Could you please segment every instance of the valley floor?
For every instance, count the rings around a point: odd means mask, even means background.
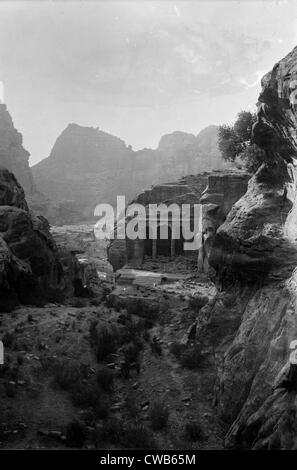
[[[144,309],[140,312],[117,306],[116,302],[111,303],[109,299],[74,299],[67,305],[51,304],[44,307],[21,307],[9,314],[0,314],[0,334],[5,346],[5,363],[0,368],[0,448],[61,448],[72,447],[95,448],[155,447],[159,448],[218,449],[223,447],[224,430],[212,405],[214,377],[207,366],[207,360],[186,366],[175,351],[186,351],[192,346],[186,345],[187,333],[197,314],[189,301],[191,295],[211,298],[215,293],[214,285],[194,275],[180,260],[176,272],[185,275],[183,279],[153,287],[143,286],[132,288],[141,301],[161,300],[162,307],[154,318],[150,318],[151,310]],[[115,336],[116,348],[99,354],[97,347],[106,331]],[[164,272],[164,266],[174,273],[174,265],[161,260],[159,266],[154,265],[153,272]],[[153,409],[168,412],[168,417],[160,424],[153,415]],[[127,357],[127,351],[134,351],[133,364],[125,369],[123,358]],[[120,285],[118,289],[130,290],[131,286]],[[102,379],[102,372],[113,379]],[[145,267],[152,268],[148,261]]]

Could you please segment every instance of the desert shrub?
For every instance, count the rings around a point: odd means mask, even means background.
[[[108,403],[103,397],[99,397],[96,404],[93,406],[93,410],[94,416],[98,419],[105,419],[108,417],[109,411],[109,407]]]
[[[136,398],[135,395],[129,393],[129,394],[125,399],[125,409],[127,413],[127,414],[132,420],[136,420],[138,415],[138,411]]]
[[[175,358],[179,360],[182,354],[185,350],[186,349],[185,345],[182,344],[177,342],[173,342],[170,347],[170,351],[175,357]]]
[[[52,364],[53,376],[54,384],[65,390],[68,390],[78,383],[87,376],[87,365],[77,363],[71,360],[63,359],[58,359]]]
[[[133,315],[142,316],[144,312],[144,303],[139,299],[129,303],[127,306],[127,310],[129,315]]]
[[[155,304],[150,304],[139,299],[135,300],[137,301],[130,302],[126,308],[127,308],[128,314],[132,315],[136,315],[140,317],[148,318],[149,319],[154,320],[158,317],[159,311],[159,305]]]
[[[161,356],[162,354],[162,348],[160,343],[154,336],[153,339],[150,343],[152,352],[158,356]]]
[[[153,328],[154,324],[153,320],[146,318],[144,320],[144,329],[149,329]]]
[[[117,419],[113,418],[105,422],[100,432],[100,441],[106,441],[121,447],[125,449],[126,448],[135,449],[156,449],[156,445],[151,435],[151,432],[147,428],[142,425],[138,424],[125,424],[121,421]]]
[[[102,361],[103,360],[110,354],[114,353],[116,350],[116,336],[111,332],[106,329],[103,329],[98,335],[98,344],[96,350],[96,356],[98,361]]]
[[[69,447],[74,447],[81,448],[83,445],[85,438],[85,428],[83,424],[82,424],[78,421],[74,420],[67,425],[66,434],[66,442]]]
[[[13,291],[9,290],[2,289],[0,295],[0,313],[10,313],[16,308],[19,303],[19,300],[17,296]]]
[[[124,427],[124,431],[121,437],[120,443],[124,448],[139,449],[156,449],[156,444],[149,430],[144,426],[140,424],[128,424]]]
[[[143,339],[145,342],[149,342],[150,340],[150,335],[149,331],[145,330],[143,333],[143,336],[142,334]]]
[[[86,299],[80,298],[75,298],[71,303],[72,307],[79,308],[83,308],[87,306],[87,302]]]
[[[19,366],[23,365],[24,361],[24,357],[20,354],[18,354],[17,357],[17,363]]]
[[[183,367],[190,369],[199,369],[204,366],[203,365],[205,358],[203,354],[202,355],[201,347],[198,343],[186,348],[184,352],[183,351],[180,357],[180,362]]]
[[[134,341],[135,342],[131,342],[126,345],[123,346],[123,351],[124,359],[127,364],[130,364],[137,361],[140,349],[140,345],[138,342]]]
[[[113,444],[118,444],[120,440],[121,435],[123,431],[123,428],[119,420],[115,418],[111,419],[110,419],[104,423],[101,433],[101,440],[109,442]]]
[[[117,335],[115,331],[111,331],[106,328],[98,331],[97,322],[93,321],[90,326],[89,331],[89,340],[92,347],[95,351],[95,354],[98,361],[99,362],[107,358],[108,356],[116,351],[117,341]]]
[[[132,320],[130,322],[126,321],[125,326],[123,329],[121,339],[121,344],[128,343],[134,341],[135,338],[138,337],[143,328],[141,322],[136,322]]]
[[[43,371],[47,372],[51,368],[52,364],[52,358],[46,354],[41,354],[40,357],[40,364]]]
[[[15,385],[9,382],[6,382],[4,388],[5,388],[6,396],[9,398],[14,398],[16,394],[16,389]]]
[[[184,345],[174,341],[170,347],[170,351],[176,358],[183,367],[191,369],[199,369],[204,366],[205,357],[202,352],[201,344],[197,343],[193,344],[194,345],[188,346]]]
[[[197,313],[199,312],[201,308],[205,306],[208,302],[208,297],[206,296],[191,296],[189,300],[189,307],[194,311]]]
[[[185,439],[194,442],[201,440],[204,438],[204,434],[201,425],[197,422],[187,422],[185,426],[184,431],[184,435]]]
[[[91,346],[94,347],[98,344],[98,330],[97,332],[98,321],[96,320],[92,320],[89,327],[89,341]]]
[[[97,372],[96,376],[97,382],[100,387],[105,391],[110,391],[112,387],[114,379],[114,372],[111,370],[107,368],[102,368]]]
[[[93,384],[86,384],[82,382],[78,382],[72,387],[70,391],[72,401],[75,406],[82,407],[95,407],[99,401],[100,397],[100,393],[97,386]]]
[[[159,430],[165,427],[167,424],[169,416],[169,413],[168,409],[163,403],[159,402],[154,402],[156,403],[153,403],[149,413],[150,420],[151,422],[151,426],[153,430]]]
[[[90,300],[90,304],[93,306],[97,307],[101,305],[102,302],[101,301],[99,298],[94,298]]]
[[[9,348],[12,347],[13,343],[13,334],[9,332],[6,332],[2,338],[2,341],[5,348]]]

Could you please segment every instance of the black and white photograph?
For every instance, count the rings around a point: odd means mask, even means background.
[[[113,0],[107,1],[69,0],[0,0],[0,453],[22,451],[21,455],[49,455],[67,455],[79,458],[93,455],[97,466],[181,465],[198,466],[204,455],[239,455],[233,451],[297,451],[297,3],[293,0]]]

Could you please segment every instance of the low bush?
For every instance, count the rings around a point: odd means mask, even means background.
[[[158,317],[159,313],[159,305],[155,304],[150,304],[139,299],[137,300],[129,303],[126,307],[128,314],[132,315],[136,315],[140,317],[146,318],[151,320],[155,320]]]
[[[9,332],[6,332],[2,338],[2,341],[5,348],[9,348],[12,347],[13,343],[13,334]]]
[[[72,307],[79,308],[83,308],[87,306],[87,302],[86,299],[79,298],[75,298],[71,303]]]
[[[157,448],[154,440],[149,429],[144,426],[140,424],[125,424],[121,421],[117,419],[113,418],[105,422],[102,428],[98,437],[101,442],[105,441],[125,449],[144,449],[148,450]]]
[[[202,352],[202,348],[200,344],[196,343],[188,346],[175,342],[170,346],[170,351],[176,358],[183,367],[190,369],[199,369],[203,366],[205,361],[205,357]]]
[[[135,342],[131,342],[126,345],[124,345],[122,350],[125,362],[125,363],[130,364],[134,362],[137,362],[141,346],[138,342],[134,341]]]
[[[99,397],[96,404],[93,407],[93,411],[95,418],[99,419],[99,420],[107,418],[109,413],[109,407],[108,403],[103,397]]]
[[[120,441],[121,436],[123,432],[123,428],[119,420],[115,418],[111,419],[110,419],[104,423],[101,433],[101,440],[109,442],[113,444],[118,444]]]
[[[96,407],[98,403],[100,398],[100,394],[99,390],[97,386],[93,384],[86,384],[82,382],[78,382],[80,383],[75,384],[70,391],[71,398],[74,405],[80,407],[84,408],[92,407]]]
[[[96,357],[99,362],[104,360],[111,354],[116,352],[117,346],[117,335],[115,331],[111,331],[106,328],[98,331],[98,321],[92,321],[89,328],[89,339],[91,347],[94,349]]]
[[[83,424],[82,424],[78,421],[74,420],[68,424],[66,431],[66,442],[69,447],[73,447],[80,448],[82,447],[85,439],[85,428]]]
[[[152,352],[158,356],[161,356],[162,354],[162,347],[159,341],[154,337],[153,336],[153,340],[150,343],[151,348]]]
[[[167,425],[169,416],[169,412],[167,407],[162,403],[160,402],[156,402],[154,403],[153,403],[149,413],[150,420],[151,422],[151,426],[153,430],[159,430],[163,428]]]
[[[120,440],[120,444],[125,448],[130,449],[143,449],[147,450],[152,449],[156,449],[156,444],[149,430],[144,426],[140,424],[127,424],[124,428],[123,433]]]
[[[111,390],[113,385],[114,377],[114,372],[111,370],[107,368],[102,368],[97,372],[96,376],[97,382],[100,387],[105,391],[107,392]]]
[[[189,441],[194,442],[201,440],[203,440],[204,436],[204,434],[202,428],[200,424],[196,422],[187,422],[185,426],[184,431],[184,435],[185,439]]]
[[[194,344],[193,346],[187,347],[180,357],[180,362],[183,367],[190,369],[199,369],[203,366],[205,359],[204,355],[202,354],[201,347],[199,344]]]
[[[66,359],[58,359],[52,364],[53,376],[54,384],[65,390],[68,390],[78,383],[87,376],[87,366],[84,364],[80,364],[72,360]]]
[[[204,307],[208,302],[208,297],[206,296],[191,296],[189,300],[189,306],[194,312],[198,313],[202,307]]]
[[[100,306],[102,302],[101,299],[97,298],[94,298],[90,300],[90,304],[95,307],[96,307]]]
[[[170,351],[175,357],[175,358],[179,360],[182,354],[185,350],[185,345],[183,345],[177,342],[173,342],[170,347]]]

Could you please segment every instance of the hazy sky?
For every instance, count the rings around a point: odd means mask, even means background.
[[[36,1],[32,2],[0,1],[0,79],[4,83],[5,99],[16,126],[23,134],[25,146],[31,154],[31,164],[47,157],[57,137],[69,122],[96,127],[120,137],[137,149],[144,147],[157,147],[160,136],[178,129],[196,134],[206,125],[232,122],[239,110],[254,106],[259,92],[259,78],[297,44],[297,4],[295,0],[273,1],[230,0],[183,2],[169,0],[160,2],[147,1],[47,2]]]

